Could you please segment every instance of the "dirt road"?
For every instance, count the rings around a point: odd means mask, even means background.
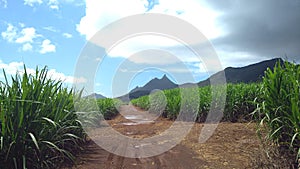
[[[259,141],[255,132],[255,124],[251,123],[220,123],[213,135],[207,142],[200,144],[198,140],[203,124],[196,123],[193,127],[190,132],[179,144],[168,151],[154,157],[142,158],[128,158],[116,155],[105,150],[100,147],[91,140],[85,148],[84,153],[79,156],[77,163],[72,169],[100,169],[105,168],[109,169],[113,168],[117,169],[122,168],[128,169],[175,168],[181,169],[208,168],[250,168],[250,161],[254,154],[258,151],[259,145]],[[120,111],[121,115],[108,122],[115,130],[124,135],[134,138],[148,138],[159,134],[163,132],[171,126],[174,122],[161,118],[157,118],[152,114],[127,105],[122,107]],[[94,130],[94,135],[101,133],[103,133],[103,129],[98,128]]]

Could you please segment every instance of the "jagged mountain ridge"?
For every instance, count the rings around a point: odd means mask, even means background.
[[[127,94],[123,96],[119,97],[120,99],[124,101],[128,101],[132,99],[133,99],[146,95],[150,94],[151,91],[156,89],[159,90],[163,90],[177,88],[178,86],[178,85],[174,83],[165,75],[163,77],[159,79],[157,78],[155,78],[149,81],[148,83],[141,87],[137,87],[132,90]]]

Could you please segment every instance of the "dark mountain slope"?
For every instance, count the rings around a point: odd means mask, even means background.
[[[265,71],[267,70],[267,68],[273,69],[277,61],[281,61],[279,62],[283,63],[283,60],[280,58],[275,58],[277,59],[273,59],[264,61],[254,64],[249,65],[244,67],[235,68],[231,67],[226,68],[225,70],[217,73],[211,76],[210,78],[218,78],[218,76],[220,76],[225,72],[226,79],[227,83],[242,83],[240,82],[246,83],[257,82],[261,81]],[[199,86],[203,86],[210,85],[209,79],[207,79],[198,83]]]

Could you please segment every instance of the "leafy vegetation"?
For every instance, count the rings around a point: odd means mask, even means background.
[[[268,69],[263,80],[263,85],[262,90],[263,100],[258,102],[259,106],[256,112],[261,118],[260,124],[262,128],[267,127],[268,134],[267,135],[267,139],[274,141],[279,144],[281,148],[291,150],[294,154],[298,154],[298,160],[300,156],[300,99],[300,66],[287,62],[282,65],[278,62],[276,66],[273,71]]]
[[[18,74],[11,78],[11,86],[4,71],[6,82],[0,82],[0,169],[39,168],[56,168],[63,162],[68,161],[72,162],[74,158],[73,154],[79,150],[80,146],[85,139],[85,134],[77,117],[74,111],[74,100],[80,98],[73,95],[73,91],[63,87],[61,81],[54,81],[47,78],[47,67],[40,70],[36,69],[35,75],[28,74],[24,65],[25,73],[21,76]]]
[[[198,114],[196,116],[197,121],[204,121],[206,119],[211,106],[211,102],[212,102],[212,91],[215,91],[216,92],[214,96],[215,98],[219,98],[217,96],[221,94],[224,94],[224,86],[217,86],[216,89],[212,90],[212,88],[210,86],[202,87],[199,88],[195,91],[194,88],[179,89],[179,88],[163,91],[167,101],[166,107],[162,115],[163,117],[166,117],[171,119],[176,119],[181,109],[181,106],[191,104],[191,101],[194,108],[198,104]],[[235,122],[240,120],[250,120],[251,119],[250,112],[254,111],[256,107],[256,104],[254,102],[255,99],[261,100],[261,98],[256,96],[260,96],[259,92],[260,92],[261,84],[253,83],[252,84],[244,84],[240,83],[240,84],[229,84],[226,86],[227,87],[227,98],[226,98],[223,121],[231,121],[231,122]],[[135,99],[131,101],[135,105],[148,110],[150,107],[151,109],[156,109],[152,107],[162,107],[160,106],[163,103],[163,97],[156,97],[157,100],[153,99],[155,97],[150,95],[150,96],[144,96],[137,99]],[[189,92],[192,93],[190,95],[186,95],[186,94],[182,95],[182,92],[187,91],[187,90],[192,90]],[[151,101],[150,103],[149,98],[151,96],[154,101]],[[188,98],[182,97],[184,95],[189,96]],[[195,102],[198,101],[198,103]]]
[[[17,74],[11,78],[11,85],[4,71],[5,82],[0,82],[0,169],[39,168],[58,168],[64,161],[73,162],[75,153],[79,150],[82,144],[85,140],[86,134],[81,126],[99,126],[101,118],[110,119],[118,113],[117,108],[123,103],[119,100],[107,99],[100,99],[96,102],[89,99],[81,99],[81,93],[77,94],[71,89],[64,88],[62,81],[55,81],[47,78],[47,67],[40,70],[36,69],[35,74],[31,75],[26,72],[26,67],[24,66],[25,71],[23,75]],[[76,109],[73,103],[78,103]],[[96,103],[96,110],[93,103]]]
[[[118,110],[117,109],[124,103],[121,100],[117,99],[106,98],[104,99],[99,99],[97,100],[97,104],[101,113],[103,116],[105,120],[109,120],[116,116],[118,114]]]

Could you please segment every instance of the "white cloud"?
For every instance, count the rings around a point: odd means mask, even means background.
[[[0,6],[4,7],[2,8],[7,8],[8,3],[7,0],[0,0]]]
[[[18,29],[11,24],[8,24],[8,26],[6,30],[7,31],[2,32],[1,35],[4,40],[6,40],[11,43],[14,42],[14,41],[17,37],[17,33]]]
[[[65,75],[64,73],[59,72],[55,69],[52,69],[48,70],[48,78],[50,78],[54,80],[60,80],[68,84],[79,83],[86,83],[87,80],[86,79],[82,77],[76,78],[72,76]],[[15,75],[18,71],[21,74],[25,73],[24,72],[24,63],[22,62],[18,62],[4,63],[1,59],[0,61],[0,68],[1,70],[4,69],[7,76],[11,75]],[[27,73],[31,74],[35,74],[35,69],[30,68],[26,68]],[[0,76],[0,78],[4,78],[4,76],[1,71]]]
[[[55,33],[60,31],[55,28],[51,26],[45,26],[47,27],[43,27],[43,29],[48,31],[55,32]]]
[[[138,64],[142,64],[157,65],[165,65],[172,64],[176,63],[181,62],[178,57],[167,51],[163,50],[155,50],[149,49],[151,50],[144,50],[140,52],[136,53],[129,57],[127,58],[131,61]]]
[[[6,74],[8,75],[12,75],[16,73],[19,70],[23,69],[23,63],[21,62],[12,62],[8,64],[2,62],[2,60],[0,60],[0,68],[1,70],[4,69]],[[2,70],[0,76],[2,79],[3,77]]]
[[[24,5],[27,5],[33,7],[35,5],[40,5],[44,3],[46,3],[49,8],[55,10],[59,10],[59,1],[57,0],[24,0]]]
[[[22,29],[23,28],[25,27],[25,24],[20,22],[19,25]]]
[[[56,48],[55,49],[55,45],[51,44],[51,41],[43,38],[44,36],[37,33],[35,28],[31,27],[25,27],[25,24],[21,23],[19,23],[19,28],[21,28],[21,31],[19,31],[18,27],[15,26],[11,24],[8,24],[6,31],[2,32],[1,35],[3,39],[10,43],[13,43],[22,44],[22,46],[21,50],[24,51],[32,51],[34,47],[33,44],[40,44],[41,47],[40,52],[42,54],[50,52],[55,52]],[[51,31],[57,31],[52,27],[45,27],[42,29],[47,29]]]
[[[145,12],[145,7],[144,9],[145,1],[137,0],[128,0],[124,1],[116,0],[96,0],[98,1],[92,0],[86,0],[86,14],[83,18],[82,17],[80,22],[77,26],[77,29],[81,34],[86,36],[86,39],[90,39],[96,32],[108,24],[117,20],[123,17],[125,17],[131,15]]]
[[[59,2],[56,0],[49,0],[48,3],[49,8],[57,10],[59,9]]]
[[[63,35],[62,33],[63,37],[68,38],[68,39],[73,37],[72,34],[68,33],[63,33]]]
[[[98,87],[102,86],[102,84],[100,83],[95,83],[95,86]]]
[[[28,42],[32,43],[34,38],[38,37],[39,35],[36,34],[36,32],[35,28],[31,27],[30,28],[26,28],[22,29],[21,33],[20,34],[20,38],[19,36],[16,40],[16,43],[24,43]]]
[[[78,32],[85,36],[87,40],[91,38],[96,32],[105,26],[115,21],[124,17],[136,14],[141,14],[147,11],[148,0],[125,0],[127,1],[113,0],[108,1],[106,0],[86,0],[86,14],[81,20],[77,27]],[[221,30],[217,29],[219,28],[215,26],[215,20],[219,14],[207,8],[200,2],[196,0],[188,0],[184,1],[180,0],[160,0],[158,5],[155,5],[153,9],[149,12],[166,14],[175,16],[180,18],[192,24],[202,32],[206,36],[211,39],[216,37],[222,34]]]
[[[61,0],[62,3],[65,3],[73,5],[78,7],[79,6],[85,6],[85,0]]]
[[[166,37],[153,35],[144,35],[140,36],[136,36],[125,40],[120,42],[114,46],[110,49],[106,49],[109,56],[116,57],[126,57],[126,58],[139,51],[150,49],[161,49],[165,47],[175,46],[176,45],[180,45],[180,43],[172,39]],[[161,42],[158,45],[157,42]]]
[[[83,6],[85,4],[85,0],[24,0],[24,5],[27,5],[33,7],[36,5],[46,4],[50,9],[59,10],[59,4],[61,3],[72,4],[76,6]],[[2,0],[2,1],[8,1],[6,0]],[[0,3],[1,5],[1,0]]]
[[[170,38],[161,36],[151,35],[144,35],[142,36],[137,36],[121,42],[115,46],[111,49],[107,50],[108,56],[113,57],[122,57],[126,58],[132,62],[139,64],[163,65],[166,65],[181,62],[185,62],[187,63],[192,62],[196,62],[201,63],[201,58],[197,55],[191,49],[187,47],[182,43]],[[211,55],[210,53],[205,51],[206,50],[201,50],[202,53],[196,53],[202,55]],[[200,45],[194,48],[206,48],[206,46],[203,47]],[[161,44],[157,44],[157,42],[161,42]]]
[[[48,39],[47,39],[43,41],[41,47],[40,51],[38,51],[42,54],[48,53],[51,52],[55,52],[56,50],[56,46],[50,43],[52,42]]]
[[[22,50],[25,51],[32,51],[33,47],[30,43],[26,43],[24,44],[23,45]]]
[[[86,83],[87,81],[87,79],[83,77],[78,77],[80,78],[75,77],[72,77],[72,79],[73,83],[77,84],[82,83]]]
[[[43,3],[43,1],[41,0],[24,0],[24,5],[28,5],[32,7],[36,4],[40,4],[39,5]]]
[[[175,16],[189,23],[200,31],[209,39],[213,39],[219,36],[223,35],[223,34],[222,30],[217,27],[215,22],[217,17],[220,16],[220,13],[211,10],[205,6],[205,4],[200,1],[196,0],[188,0],[184,1],[180,0],[162,0],[161,2],[160,0],[160,5],[158,5],[151,11],[157,13],[161,13],[166,10],[165,14],[167,14]]]
[[[61,80],[66,83],[72,84],[73,83],[86,83],[87,81],[86,79],[82,77],[76,78],[72,76],[67,76],[64,74],[60,72],[58,72],[54,69],[50,69],[48,72],[48,76],[52,79],[57,80]]]
[[[241,67],[247,65],[256,63],[270,58],[267,57],[264,57],[250,54],[246,52],[238,52],[240,51],[232,52],[227,52],[229,51],[221,50],[219,49],[217,52],[220,60],[222,64],[223,68],[230,67]]]
[[[94,60],[97,62],[101,61],[103,59],[100,57],[98,57]]]
[[[203,66],[199,69],[201,61],[200,57],[211,57],[211,53],[205,53],[207,50],[203,50],[198,56],[188,47],[175,39],[163,35],[155,34],[144,34],[137,36],[131,37],[119,42],[113,46],[105,46],[105,44],[97,44],[97,42],[92,42],[106,49],[108,56],[115,57],[124,57],[137,64],[147,64],[158,65],[171,64],[175,62],[194,63],[199,64],[191,67],[194,71],[203,72]],[[109,1],[103,0],[86,0],[86,15],[81,18],[80,22],[77,26],[77,31],[81,34],[85,36],[88,41],[93,37],[96,32],[111,23],[125,17],[136,14],[144,14],[147,10],[148,0],[129,0],[125,1],[113,0]],[[150,12],[170,15],[186,21],[199,30],[209,40],[223,35],[224,34],[215,23],[216,19],[220,14],[207,8],[203,2],[195,0],[188,0],[184,1],[180,0],[160,0],[158,5],[153,6]],[[156,55],[148,56],[144,53],[134,57],[133,56],[142,51],[148,50],[151,49],[156,49],[168,52],[174,56],[163,55],[163,56]],[[206,39],[195,38],[191,45],[202,45],[203,41],[207,43]],[[174,69],[173,72],[178,72],[183,71],[178,69]],[[128,26],[129,30],[136,25]],[[217,65],[215,69],[221,70]],[[207,47],[213,48],[210,46],[204,46]],[[173,58],[176,57],[177,61]]]

